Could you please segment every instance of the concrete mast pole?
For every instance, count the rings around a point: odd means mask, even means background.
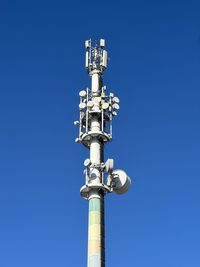
[[[74,121],[75,125],[79,125],[79,137],[74,140],[81,143],[90,150],[90,158],[85,159],[84,164],[85,168],[84,172],[85,176],[85,184],[81,187],[80,192],[81,196],[89,202],[88,236],[88,248],[87,267],[105,267],[105,237],[104,214],[104,196],[108,193],[114,192],[117,194],[123,194],[128,190],[131,184],[130,178],[127,175],[123,170],[119,169],[114,170],[114,159],[108,159],[104,163],[104,145],[112,139],[112,118],[117,115],[117,110],[119,110],[119,98],[112,93],[106,96],[106,88],[103,84],[103,73],[107,66],[107,51],[104,49],[105,45],[105,39],[100,39],[99,45],[92,46],[91,38],[85,42],[86,51],[85,64],[86,69],[91,78],[91,89],[81,90],[79,93],[80,98],[79,109],[79,121]],[[104,173],[106,176],[104,179]]]
[[[93,188],[89,193],[88,202],[89,200],[89,207],[88,230],[88,267],[105,267],[105,236],[104,225],[104,191],[97,189]],[[91,164],[95,166],[99,166],[103,161],[104,147],[103,143],[98,136],[92,136],[90,143],[90,158]],[[94,69],[91,74],[91,80],[92,84],[91,88],[92,98],[93,99],[100,96],[102,84],[102,77],[100,71]],[[102,172],[97,168],[91,168],[90,175],[93,184],[97,184],[101,183],[102,179]],[[91,120],[91,132],[100,132],[101,127],[101,123],[95,114]],[[94,109],[96,108],[99,109],[99,103],[94,101],[95,104]]]

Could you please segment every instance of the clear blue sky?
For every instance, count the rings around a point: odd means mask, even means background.
[[[79,144],[73,143],[78,131],[72,122],[78,118],[78,91],[90,85],[90,81],[84,69],[84,41],[88,38],[106,38],[110,58],[109,67],[105,74],[104,81],[108,88],[121,98],[121,109],[114,121],[114,139],[106,148],[106,157],[114,157],[116,167],[126,169],[133,181],[133,186],[127,194],[122,196],[110,195],[106,197],[106,255],[108,267],[200,267],[200,215],[199,211],[200,199],[200,28],[200,1],[116,1],[10,1],[2,0],[0,4],[0,247],[0,267],[86,267],[87,239],[87,202],[79,197],[79,188],[84,183],[83,170],[83,163],[88,151]]]

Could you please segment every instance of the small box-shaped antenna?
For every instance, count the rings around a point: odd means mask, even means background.
[[[86,40],[85,43],[85,48],[88,49],[91,47],[91,41],[90,40]]]
[[[103,48],[105,47],[105,40],[104,39],[100,39],[100,47]]]

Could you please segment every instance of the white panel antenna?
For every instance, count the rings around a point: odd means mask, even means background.
[[[105,68],[107,68],[107,51],[105,50],[103,50],[103,55],[102,62],[102,66]]]

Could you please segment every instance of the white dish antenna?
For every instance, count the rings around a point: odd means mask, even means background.
[[[95,97],[94,100],[95,103],[100,103],[101,101],[101,97]]]
[[[120,106],[119,108],[119,105],[116,103],[113,104],[113,109],[118,110],[119,110]]]
[[[91,164],[91,161],[88,157],[84,162],[84,166],[87,167]]]
[[[104,109],[108,109],[109,108],[109,104],[106,102],[105,101],[102,105],[103,110]]]
[[[113,97],[113,102],[117,103],[121,102],[120,101],[118,97]]]
[[[82,102],[82,103],[79,104],[79,109],[82,110],[86,108],[86,104]]]
[[[130,177],[126,174],[126,172],[120,169],[117,169],[112,172],[112,179],[114,184],[113,187],[113,191],[117,194],[122,194],[126,192],[127,192],[131,185],[131,181]]]
[[[92,101],[88,101],[87,105],[90,109],[91,108],[94,106],[94,102]]]
[[[79,96],[82,97],[86,97],[86,91],[85,90],[81,90],[79,93]]]

